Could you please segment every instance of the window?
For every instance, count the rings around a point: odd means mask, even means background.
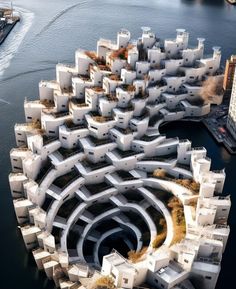
[[[31,119],[33,118],[28,116],[27,119]]]
[[[94,153],[93,152],[89,152],[90,155],[94,155]]]
[[[205,279],[211,280],[213,278],[210,276],[205,276]]]
[[[14,166],[14,169],[17,169],[21,170],[21,168],[16,166]]]
[[[56,132],[54,131],[49,130],[49,134],[50,133],[54,134]]]
[[[67,138],[63,136],[63,137],[61,138],[66,140]]]
[[[123,278],[123,281],[126,285],[128,282],[128,278]]]

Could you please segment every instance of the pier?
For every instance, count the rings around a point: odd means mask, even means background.
[[[228,114],[229,104],[229,99],[227,96],[221,105],[213,107],[211,111],[208,115],[208,116],[202,119],[202,122],[216,141],[217,143],[222,144],[223,144],[225,148],[229,151],[230,154],[236,154],[236,142],[233,137],[229,132],[226,127]]]
[[[4,42],[9,34],[12,30],[16,24],[16,23],[20,21],[20,17],[16,16],[13,16],[13,8],[9,9],[4,8],[0,8],[0,45]]]

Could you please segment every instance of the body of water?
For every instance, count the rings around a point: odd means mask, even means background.
[[[236,53],[236,8],[228,4],[223,0],[150,0],[146,1],[142,0],[70,0],[15,0],[14,5],[26,16],[0,49],[0,146],[1,150],[0,165],[0,186],[1,190],[0,199],[0,270],[1,274],[0,289],[52,289],[55,285],[42,273],[38,272],[31,255],[25,251],[23,241],[17,228],[8,182],[8,175],[10,171],[9,150],[15,146],[14,133],[14,123],[19,122],[24,122],[23,103],[25,98],[32,99],[38,99],[38,82],[43,79],[55,79],[55,65],[59,62],[74,63],[74,52],[79,47],[87,49],[95,49],[98,37],[115,39],[117,30],[124,27],[131,31],[133,38],[137,38],[141,34],[140,26],[151,26],[159,38],[168,38],[175,37],[175,28],[186,28],[190,33],[190,45],[197,45],[196,37],[206,37],[206,54],[210,54],[213,45],[221,46],[223,63],[231,54]],[[234,180],[236,173],[236,157],[230,156],[225,149],[217,145],[205,129],[199,124],[191,124],[181,122],[165,126],[161,129],[169,136],[178,136],[182,138],[189,138],[195,146],[205,146],[212,161],[212,168],[217,169],[225,168],[227,176],[225,187],[225,194],[231,194],[233,203],[229,222],[232,230],[222,264],[222,270],[217,288],[228,288],[235,282],[231,260],[236,260],[236,249],[233,245],[236,241],[236,222],[234,216],[234,211],[236,199],[236,184]],[[15,35],[18,30],[19,34]]]

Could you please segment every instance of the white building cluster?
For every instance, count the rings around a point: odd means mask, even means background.
[[[221,55],[219,48],[215,48],[212,58],[203,59],[204,39],[199,38],[197,48],[188,48],[189,33],[178,28],[176,39],[161,41],[147,28],[143,28],[142,37],[136,41],[130,41],[130,32],[124,29],[117,33],[117,42],[101,39],[97,42],[97,52],[77,50],[75,56],[75,65],[56,65],[56,81],[41,81],[39,85],[39,101],[24,101],[26,123],[15,125],[16,146],[10,153],[12,168],[9,181],[18,223],[27,249],[32,250],[37,266],[61,288],[82,288],[84,277],[93,279],[94,269],[101,270],[101,275],[112,277],[117,288],[153,287],[168,289],[214,289],[220,270],[220,264],[229,234],[227,220],[231,205],[230,198],[221,196],[225,179],[224,171],[210,171],[211,162],[204,147],[192,148],[190,141],[167,137],[159,133],[159,125],[164,122],[205,116],[210,110],[210,104],[205,104],[200,98],[201,83],[210,75],[217,78]],[[177,198],[183,208],[186,229],[184,238],[175,243],[176,225],[167,202],[167,196]],[[146,250],[139,262],[132,262],[113,249],[119,247],[118,240],[129,251],[141,251],[145,246]],[[153,243],[160,232],[160,217],[164,220],[167,231],[162,245],[155,249]],[[197,192],[180,181],[193,181],[197,187]]]

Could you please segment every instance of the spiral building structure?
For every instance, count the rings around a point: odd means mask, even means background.
[[[57,64],[55,81],[40,81],[39,86],[39,100],[24,101],[26,123],[15,125],[16,148],[10,151],[12,173],[8,176],[17,219],[26,248],[32,252],[39,270],[45,270],[47,277],[54,280],[56,285],[63,289],[105,287],[130,288],[163,288],[210,289],[215,287],[220,270],[220,264],[229,234],[227,220],[230,208],[230,198],[221,196],[225,179],[225,170],[211,171],[211,162],[204,147],[192,148],[191,141],[169,138],[159,133],[159,127],[162,123],[176,120],[201,118],[209,112],[211,104],[203,101],[200,95],[203,80],[209,77],[222,78],[219,72],[221,54],[219,47],[214,47],[213,57],[203,59],[204,39],[199,38],[197,48],[188,48],[189,33],[182,29],[178,29],[176,39],[161,41],[148,27],[143,27],[142,37],[135,41],[130,41],[130,32],[124,29],[118,32],[116,42],[100,39],[97,44],[97,52],[77,50],[75,56],[75,65]]]

